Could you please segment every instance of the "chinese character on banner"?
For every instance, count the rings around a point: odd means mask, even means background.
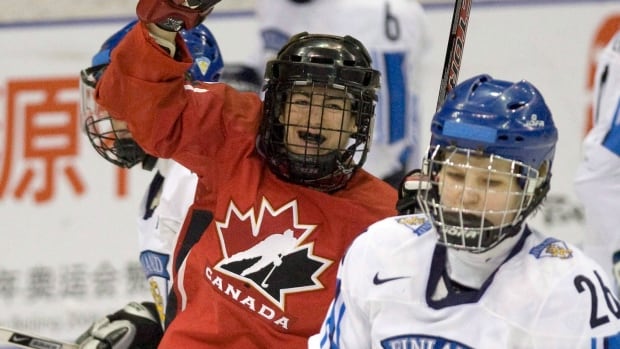
[[[10,270],[2,268],[0,271],[0,299],[4,299],[8,301],[12,301],[17,294],[17,270]]]
[[[51,201],[57,190],[56,185],[68,185],[75,195],[83,195],[85,191],[83,181],[73,164],[78,152],[80,132],[78,109],[79,92],[77,78],[65,78],[63,79],[41,79],[9,81],[7,89],[7,109],[4,116],[4,120],[0,120],[0,129],[4,134],[4,144],[0,144],[0,198],[10,195],[19,200],[28,195],[33,197],[36,204]]]

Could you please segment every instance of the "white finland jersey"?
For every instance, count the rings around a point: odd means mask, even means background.
[[[193,202],[197,181],[197,176],[175,161],[167,159],[157,159],[157,171],[151,183],[147,189],[140,205],[138,221],[140,256],[140,261],[147,277],[152,295],[163,320],[167,302],[167,295],[171,289],[172,261],[173,253],[178,236],[189,207]]]
[[[373,225],[355,240],[341,264],[338,278],[339,288],[319,334],[310,339],[309,347],[352,349],[376,348],[387,349],[448,349],[466,348],[489,349],[523,349],[620,348],[620,305],[608,288],[608,278],[598,265],[568,243],[551,238],[546,238],[527,228],[508,259],[479,291],[449,292],[445,299],[431,300],[433,286],[439,283],[445,272],[445,247],[436,245],[437,235],[423,214],[387,218]]]
[[[594,126],[585,139],[583,145],[584,156],[576,175],[575,182],[577,195],[585,207],[588,228],[591,232],[584,235],[583,251],[599,262],[608,273],[612,271],[612,256],[614,252],[620,251],[620,235],[617,230],[620,225],[620,69],[620,30],[599,56],[595,78],[594,101]]]
[[[280,48],[286,43],[291,36],[303,31],[316,34],[350,35],[361,41],[369,51],[373,62],[373,68],[381,72],[381,88],[377,106],[372,145],[364,169],[378,177],[384,178],[399,171],[419,168],[421,157],[420,130],[425,128],[420,123],[420,89],[424,87],[422,79],[423,63],[430,46],[430,41],[427,31],[427,19],[420,4],[413,0],[314,0],[306,4],[297,4],[290,0],[256,0],[256,14],[259,26],[262,60],[255,65],[262,70],[265,62],[275,57]]]

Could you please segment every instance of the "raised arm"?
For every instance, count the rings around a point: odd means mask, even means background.
[[[140,21],[123,39],[113,51],[110,63],[97,85],[96,99],[114,118],[126,121],[134,138],[147,153],[163,158],[173,158],[195,172],[200,172],[199,166],[209,163],[224,144],[225,139],[232,132],[241,132],[253,137],[256,132],[262,106],[258,97],[252,93],[241,94],[223,84],[199,84],[188,81],[186,73],[193,61],[185,43],[177,33],[162,29],[162,25],[154,21],[166,17],[159,14],[149,22]],[[149,19],[139,11],[143,1],[151,4],[152,0],[142,0],[138,4],[138,17]],[[169,17],[173,19],[176,12],[172,11]],[[241,109],[255,111],[240,113]]]

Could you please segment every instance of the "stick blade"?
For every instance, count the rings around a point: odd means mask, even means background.
[[[0,345],[6,344],[14,347],[36,349],[78,349],[79,347],[77,344],[60,341],[37,335],[4,327],[0,327]]]

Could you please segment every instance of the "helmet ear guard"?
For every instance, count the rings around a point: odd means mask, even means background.
[[[522,213],[522,222],[527,217],[538,209],[546,197],[550,189],[550,181],[551,177],[550,172],[550,161],[544,161],[541,165],[538,170],[538,178],[533,180],[528,181],[528,187],[523,190],[527,193],[532,193],[532,200],[526,209]]]
[[[418,191],[430,190],[430,182],[427,176],[423,174],[421,169],[415,169],[408,172],[402,179],[399,185],[398,198],[396,209],[400,215],[419,213],[422,210],[418,202]]]

